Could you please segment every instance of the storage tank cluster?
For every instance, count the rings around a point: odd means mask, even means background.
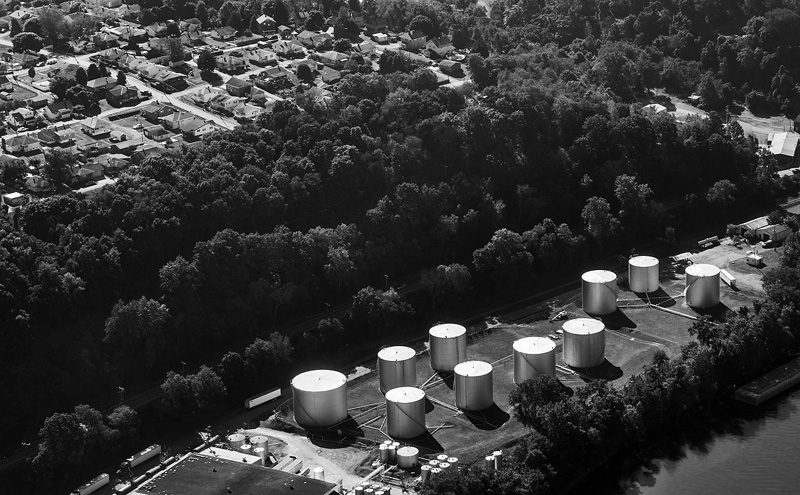
[[[332,426],[346,420],[348,415],[346,376],[336,371],[322,369],[304,372],[296,376],[291,382],[294,399],[294,412],[296,422],[302,426],[307,427],[323,428]]]
[[[636,256],[629,259],[628,266],[628,282],[630,290],[636,293],[649,293],[657,291],[660,285],[659,272],[659,259],[649,256]]]
[[[586,313],[594,315],[605,315],[613,313],[617,310],[617,278],[614,272],[603,270],[595,270],[586,272],[582,276],[582,293],[583,309]]]
[[[701,309],[710,308],[719,304],[720,298],[720,269],[714,265],[706,264],[695,264],[688,266],[685,270],[685,295],[686,303],[692,307]]]
[[[500,470],[503,466],[503,461],[504,457],[502,451],[498,450],[489,455],[484,458],[484,467],[487,471]]]
[[[538,337],[527,337],[514,341],[513,347],[514,381],[516,385],[534,377],[540,375],[556,376],[555,365],[556,361],[555,354],[556,345],[554,341],[548,338]]]
[[[566,321],[562,324],[563,336],[563,359],[566,365],[581,368],[587,368],[599,365],[604,362],[606,336],[604,322],[589,318],[578,318]]]
[[[424,483],[442,472],[450,472],[448,471],[458,472],[459,459],[455,457],[444,454],[440,454],[434,459],[427,460],[427,463],[421,465],[421,479]]]
[[[370,481],[362,481],[359,485],[355,486],[353,490],[348,493],[355,495],[392,495],[393,491],[391,486],[381,483]]]

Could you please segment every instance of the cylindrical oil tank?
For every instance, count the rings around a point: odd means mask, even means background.
[[[363,495],[364,491],[364,487],[360,486],[356,486],[355,488],[354,486],[354,494],[357,495]]]
[[[563,359],[566,364],[573,367],[586,368],[602,364],[605,358],[605,326],[602,321],[586,318],[579,318],[564,322],[562,326],[563,332]]]
[[[412,469],[416,467],[418,463],[419,455],[419,451],[417,448],[409,446],[404,446],[397,450],[397,462],[398,466],[402,469]]]
[[[387,414],[386,418],[388,435],[394,438],[406,439],[419,437],[427,432],[425,420],[425,392],[415,387],[399,387],[388,391],[385,397]]]
[[[617,308],[617,278],[614,272],[603,270],[595,270],[586,272],[582,276],[582,293],[583,309],[586,313],[596,315],[606,315],[615,312]]]
[[[446,462],[441,462],[439,465],[439,469],[440,469],[444,472],[449,470],[450,468],[450,464]]]
[[[449,457],[447,461],[450,465],[450,469],[453,470],[457,471],[459,459],[455,457]]]
[[[393,346],[382,349],[378,354],[378,359],[377,363],[378,367],[380,391],[384,394],[392,389],[400,387],[413,387],[416,383],[416,353],[413,348],[402,346]]]
[[[436,458],[439,462],[439,463],[443,462],[447,462],[448,456],[445,454],[441,454],[436,456],[438,457]]]
[[[428,465],[424,465],[420,467],[421,473],[421,479],[424,483],[430,479],[431,471],[432,468]]]
[[[236,451],[240,451],[241,446],[245,441],[245,435],[240,433],[236,433],[228,436],[227,439],[227,443],[230,450]]]
[[[262,448],[268,451],[268,437],[261,435],[258,435],[250,437],[250,442],[253,446],[253,448]]]
[[[439,461],[435,459],[434,460],[430,460],[428,463],[429,466],[434,467],[438,467],[439,463]]]
[[[388,456],[389,460],[389,464],[396,464],[396,455],[397,447],[393,445],[389,445],[387,448]]]
[[[253,455],[254,455],[260,458],[262,462],[262,465],[266,466],[268,454],[268,450],[262,447],[255,447],[253,450]]]
[[[457,365],[466,360],[466,328],[457,324],[440,324],[433,327],[429,330],[429,343],[432,369],[436,371],[452,372]]]
[[[556,376],[555,367],[555,349],[556,345],[554,341],[548,338],[536,337],[527,337],[515,341],[513,345],[514,383],[519,384],[529,379],[539,375],[543,375]]]
[[[253,444],[247,443],[243,443],[240,447],[240,452],[244,453],[245,454],[252,455],[253,450],[252,445]]]
[[[442,471],[440,468],[436,467],[437,468],[433,468],[429,471],[431,472],[431,476],[434,477],[440,474]]]
[[[490,455],[491,456],[486,456],[484,459],[484,467],[486,470],[491,471],[495,469],[495,461],[494,456]]]
[[[322,428],[332,426],[345,420],[348,415],[347,408],[346,377],[341,373],[330,370],[312,370],[297,375],[291,382],[294,398],[294,409],[295,419],[301,426]]]
[[[380,462],[386,464],[390,463],[389,462],[389,457],[388,446],[384,444],[380,444],[379,446],[379,450]]]
[[[312,470],[313,475],[313,479],[319,480],[323,480],[325,479],[324,468],[322,467],[317,467]]]
[[[460,409],[468,411],[477,411],[489,408],[493,403],[493,373],[492,366],[488,363],[480,361],[467,361],[457,365],[454,370],[455,375],[454,386],[456,397],[456,406]]]
[[[637,293],[648,293],[656,291],[660,287],[659,272],[659,259],[649,256],[636,256],[629,259],[628,266],[628,282],[630,290]]]
[[[494,457],[495,467],[496,470],[500,470],[503,466],[503,452],[501,451],[496,451],[491,455]]]
[[[697,308],[710,308],[716,306],[720,300],[720,269],[714,265],[706,264],[696,264],[688,266],[685,270],[685,285],[686,283],[685,295],[686,301],[689,306]]]

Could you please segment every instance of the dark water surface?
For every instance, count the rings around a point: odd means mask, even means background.
[[[757,407],[729,404],[721,414],[717,411],[695,424],[678,440],[659,447],[651,460],[642,462],[629,459],[612,463],[571,492],[570,495],[594,494],[599,495],[664,495],[681,494],[724,495],[771,495],[800,494],[800,388],[796,388]]]

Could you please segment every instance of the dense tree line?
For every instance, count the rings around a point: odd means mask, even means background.
[[[428,494],[518,493],[539,494],[560,493],[578,479],[622,449],[634,449],[638,445],[676,427],[694,407],[728,393],[800,351],[799,309],[797,305],[800,295],[800,234],[794,232],[787,242],[780,267],[767,272],[764,279],[766,297],[751,308],[743,307],[718,324],[705,316],[688,330],[698,340],[682,347],[680,356],[671,359],[662,351],[657,352],[650,363],[618,390],[603,380],[592,381],[573,394],[554,377],[539,376],[520,384],[510,395],[516,418],[532,431],[511,449],[510,461],[504,469],[494,474],[471,467],[458,476],[445,476],[434,480],[422,492]]]
[[[663,2],[659,8],[624,2],[560,2],[498,3],[505,15],[488,18],[467,3],[367,2],[363,8],[384,15],[397,30],[411,25],[437,33],[447,32],[473,51],[467,63],[475,81],[457,89],[439,86],[431,72],[394,59],[378,72],[355,56],[348,63],[332,100],[321,106],[309,98],[280,103],[255,123],[205,136],[201,146],[150,159],[95,198],[60,194],[35,201],[19,210],[18,227],[0,219],[0,330],[5,345],[0,350],[0,444],[14,444],[46,417],[85,402],[112,405],[120,386],[133,390],[165,379],[176,392],[175,410],[200,410],[224,395],[236,396],[263,389],[265,377],[277,378],[322,347],[334,350],[368,337],[377,339],[501,293],[531,286],[539,276],[610,253],[623,244],[655,238],[674,239],[677,229],[736,213],[737,208],[759,202],[767,204],[799,189],[793,178],[774,180],[775,162],[717,114],[679,124],[667,115],[650,113],[631,101],[637,90],[684,79],[686,70],[706,74],[698,58],[715,22],[733,30],[743,15],[767,15],[764,6]],[[275,12],[283,2],[201,2],[168,2],[162,7],[143,3],[143,9],[206,10],[206,23],[222,12]],[[344,317],[322,321],[316,330],[274,341],[270,335],[287,323],[352,301],[352,310]],[[421,277],[426,296],[408,300],[392,288],[397,280]],[[222,363],[197,377],[197,367],[229,350]],[[665,34],[646,30],[662,28],[651,16],[677,24]],[[780,51],[780,39],[767,46]]]

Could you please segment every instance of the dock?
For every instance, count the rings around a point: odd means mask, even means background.
[[[734,395],[735,399],[746,404],[759,405],[769,399],[799,383],[800,383],[800,356],[782,365],[760,377],[737,389]]]

